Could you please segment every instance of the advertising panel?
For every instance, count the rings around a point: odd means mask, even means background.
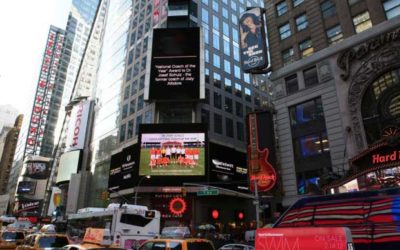
[[[36,182],[34,181],[20,181],[18,184],[17,190],[17,194],[34,194],[36,189]]]
[[[266,39],[264,23],[263,12],[260,8],[252,8],[242,14],[239,21],[240,25],[240,40],[241,60],[242,70],[247,73],[256,73],[257,70],[261,70],[267,68],[268,64],[268,60],[266,43]]]
[[[265,111],[261,112],[249,113],[247,118],[248,122],[248,136],[249,140],[248,149],[248,166],[250,187],[251,191],[255,191],[255,183],[257,183],[258,191],[263,192],[269,191],[275,186],[277,177],[275,169],[276,164],[274,127],[273,122],[273,115],[272,111]]]
[[[299,250],[319,250],[323,249],[338,250],[353,250],[354,247],[350,230],[344,227],[305,227],[301,228],[264,228],[256,230],[255,249],[286,250],[290,250],[294,249]]]
[[[233,149],[217,144],[211,143],[209,144],[210,160],[210,181],[221,184],[214,184],[223,188],[230,189],[237,191],[248,192],[248,175],[246,159],[246,154]]]
[[[205,176],[205,135],[204,131],[199,133],[142,133],[140,136],[141,143],[140,156],[139,175],[162,176],[166,175],[169,176]]]
[[[80,165],[81,151],[82,150],[74,150],[76,151],[66,152],[61,155],[59,165],[57,176],[56,183],[64,182],[65,181],[69,181],[71,177],[71,174],[76,173],[77,173]]]
[[[51,198],[49,202],[49,206],[47,215],[50,216],[52,216],[54,211],[55,211],[56,207],[60,206],[62,202],[62,190],[57,187],[52,187],[52,191]]]
[[[85,144],[86,132],[88,124],[91,105],[91,101],[82,101],[73,107],[70,118],[67,135],[66,142],[66,151],[78,150],[78,149],[82,150]]]
[[[35,214],[40,212],[42,205],[43,200],[20,200],[18,201],[17,202],[17,211],[15,211],[16,214],[25,213],[31,213]]]
[[[124,189],[133,188],[135,183],[133,180],[135,170],[137,173],[138,155],[138,150],[139,148],[137,144],[124,148],[122,152],[117,153],[111,156],[110,170],[108,186],[108,190],[111,192],[117,192]]]
[[[152,58],[147,65],[145,95],[145,100],[165,100],[169,101],[196,100],[200,98],[204,98],[204,84],[204,79],[201,72],[204,67],[203,56],[201,42],[200,27],[192,27],[188,28],[179,28],[153,29],[153,42],[150,49],[148,58]]]
[[[47,162],[28,162],[26,163],[25,164],[24,172],[23,176],[28,177],[34,179],[44,179],[48,178],[49,174],[49,163]]]

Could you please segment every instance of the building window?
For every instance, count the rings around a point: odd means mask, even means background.
[[[321,3],[321,10],[324,18],[327,18],[336,15],[336,7],[333,1],[331,0],[327,0]]]
[[[149,110],[145,112],[144,123],[147,123],[148,124],[153,122],[153,112],[150,110]]]
[[[202,109],[201,112],[201,120],[203,124],[206,124],[208,129],[209,129],[209,125],[210,121],[209,122],[210,116],[210,114],[208,110]]]
[[[242,118],[243,116],[243,104],[239,102],[236,102],[236,114],[237,116]]]
[[[119,137],[119,141],[122,142],[125,140],[126,124],[124,124],[120,126],[120,130],[119,133],[120,131]]]
[[[220,134],[222,134],[222,116],[218,114],[214,114],[214,132]]]
[[[289,64],[293,62],[294,60],[294,52],[293,48],[288,48],[290,49],[287,49],[282,52],[282,56],[283,64],[284,66]]]
[[[302,159],[322,154],[330,151],[329,142],[326,133],[315,133],[317,134],[313,134],[300,137],[295,139],[294,144],[295,149],[294,150],[296,159]]]
[[[239,67],[236,65],[234,65],[234,75],[237,79],[241,79],[241,71],[240,67]]]
[[[213,64],[216,68],[220,68],[220,56],[216,54],[213,54]]]
[[[131,85],[131,95],[133,95],[137,93],[138,87],[138,80],[134,80]]]
[[[224,54],[228,56],[230,56],[230,42],[224,39],[223,42],[223,46]]]
[[[252,100],[251,95],[251,90],[247,88],[245,88],[245,100],[249,102],[253,101]]]
[[[230,79],[225,78],[224,85],[225,91],[231,93],[232,93],[232,84]]]
[[[244,132],[244,127],[243,123],[239,122],[236,123],[237,127],[236,125],[237,129],[237,139],[241,141],[244,141],[245,137]]]
[[[306,29],[308,26],[308,22],[306,14],[303,14],[299,16],[296,19],[296,23],[297,31],[300,31]]]
[[[227,118],[225,119],[226,131],[226,136],[233,138],[234,136],[233,120],[229,118]]]
[[[287,94],[291,94],[297,92],[299,89],[297,77],[297,75],[295,74],[285,78],[286,92]]]
[[[293,4],[293,7],[296,7],[305,1],[303,0],[292,0]]]
[[[285,24],[279,27],[280,39],[283,40],[290,36],[291,36],[290,24],[288,23]]]
[[[309,56],[313,54],[314,50],[312,46],[312,42],[310,38],[304,41],[299,44],[299,48],[301,56],[301,57],[305,57]]]
[[[130,101],[129,109],[129,113],[131,116],[134,112],[135,114],[136,104],[136,100],[134,99]]]
[[[219,18],[217,16],[213,15],[213,27],[215,30],[219,30]]]
[[[349,5],[350,6],[355,4],[363,0],[347,0]]]
[[[135,135],[138,135],[139,131],[139,127],[141,123],[142,125],[142,115],[140,115],[136,117],[136,122],[135,131]]]
[[[385,11],[386,16],[388,20],[393,18],[399,15],[400,15],[400,1],[398,0],[387,0],[383,2],[383,6]]]
[[[209,16],[208,13],[208,11],[206,9],[202,8],[202,21],[206,24],[210,23],[208,21]]]
[[[240,84],[236,83],[235,84],[235,95],[238,97],[242,97],[242,86]]]
[[[281,1],[283,2],[278,3],[276,6],[277,15],[280,16],[284,14],[288,11],[288,7],[285,1]]]
[[[124,94],[124,100],[128,99],[129,97],[130,92],[129,94],[130,91],[130,85],[129,85],[125,87]]]
[[[324,118],[321,98],[318,98],[311,100],[297,105],[289,108],[289,110],[291,125],[294,126],[307,123],[311,121],[322,120]]]
[[[372,27],[372,24],[369,13],[370,12],[366,11],[362,13],[357,15],[358,16],[353,17],[353,22],[356,33],[359,33],[368,29]]]
[[[214,107],[221,109],[222,107],[222,99],[221,94],[217,93],[219,92],[214,92]]]
[[[305,86],[306,87],[314,86],[314,85],[318,84],[318,77],[317,70],[316,66],[314,66],[310,68],[303,71]]]
[[[138,112],[140,110],[144,107],[144,98],[143,94],[138,97],[137,108]]]
[[[231,99],[227,97],[225,97],[225,101],[224,108],[226,112],[232,113],[233,111],[233,104],[232,99]]]
[[[230,31],[228,23],[224,22],[223,23],[223,34],[228,37],[229,37],[229,29]]]
[[[128,114],[128,104],[124,104],[126,105],[123,105],[122,114],[122,119],[126,118]]]
[[[127,139],[131,139],[133,137],[134,121],[135,120],[131,120],[128,122],[127,133]]]
[[[334,44],[343,40],[343,36],[342,32],[341,27],[340,25],[337,25],[333,27],[328,29],[326,32],[327,38],[329,45],[330,45]]]
[[[221,88],[221,75],[215,72],[213,74],[213,83],[215,87]]]
[[[224,60],[224,71],[230,75],[231,73],[231,65],[229,61],[228,60]]]
[[[217,34],[213,33],[213,47],[218,50],[220,49],[220,47],[219,36]]]

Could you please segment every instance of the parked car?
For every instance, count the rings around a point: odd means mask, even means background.
[[[239,244],[233,243],[231,244],[227,244],[219,248],[218,250],[255,250],[255,247],[249,245],[243,244]]]
[[[208,240],[204,239],[196,239],[192,238],[190,239],[159,239],[149,240],[145,242],[140,246],[138,250],[167,250],[171,249],[190,250],[215,250],[215,249],[212,242]]]

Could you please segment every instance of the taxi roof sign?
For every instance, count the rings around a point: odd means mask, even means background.
[[[98,228],[87,228],[84,236],[83,241],[85,243],[89,243],[101,245],[110,245],[112,244],[111,239],[110,232],[108,229]]]

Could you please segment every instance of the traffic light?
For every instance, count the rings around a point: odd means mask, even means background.
[[[234,217],[235,221],[243,221],[245,218],[245,214],[243,210],[237,210],[235,211],[235,215]]]

